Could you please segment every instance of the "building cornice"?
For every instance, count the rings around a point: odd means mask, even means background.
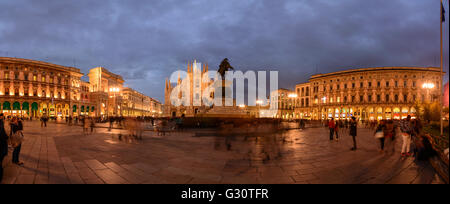
[[[364,72],[373,72],[394,71],[416,71],[414,72],[421,71],[434,72],[439,73],[441,68],[437,67],[377,67],[375,68],[363,68],[347,70],[335,72],[324,74],[320,74],[312,75],[309,80],[313,80],[328,77],[341,75],[350,74],[354,74]]]
[[[4,57],[0,57],[0,63],[9,63],[26,65],[35,66],[41,66],[43,67],[55,69],[61,71],[65,71],[74,72],[83,75],[81,72],[81,70],[77,68],[64,66],[41,61],[26,59],[18,58]]]

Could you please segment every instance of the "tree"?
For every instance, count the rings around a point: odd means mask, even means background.
[[[431,121],[439,121],[440,119],[440,114],[439,103],[437,102],[424,102],[426,103],[415,104],[415,108],[417,106],[419,107],[415,109],[418,111],[416,111],[422,120],[430,122]]]

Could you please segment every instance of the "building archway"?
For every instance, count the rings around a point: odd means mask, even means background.
[[[33,102],[31,105],[31,116],[33,117],[37,117],[39,108],[39,106],[37,102]]]
[[[20,103],[16,101],[16,102],[13,103],[12,108],[12,113],[15,117],[16,116],[21,114],[21,105]]]
[[[393,109],[394,116],[392,117],[397,120],[400,119],[401,119],[400,112],[400,108],[396,107]]]
[[[416,112],[417,112],[415,108],[413,106],[410,110],[410,115],[414,118],[418,117],[417,116]]]
[[[390,108],[386,108],[385,111],[385,117],[387,118],[384,118],[388,120],[392,119],[392,109]]]
[[[2,104],[3,110],[3,114],[4,112],[5,116],[8,116],[10,114],[11,110],[11,106],[10,102],[6,101]]]
[[[63,109],[63,113],[64,117],[68,117],[70,114],[69,113],[70,109],[69,104],[65,104]]]
[[[72,109],[73,115],[73,116],[77,116],[78,115],[77,112],[77,105],[73,105]]]
[[[63,116],[62,105],[61,104],[57,104],[56,107],[56,116],[61,117]]]
[[[409,112],[409,108],[407,107],[402,107],[401,114],[402,115],[401,118],[402,119],[406,118],[408,116]]]
[[[22,107],[22,115],[30,116],[28,115],[30,115],[29,108],[30,110],[29,103],[27,102],[23,102]]]
[[[41,111],[42,115],[41,113],[42,117],[43,115],[48,116],[48,105],[46,103],[42,103],[41,106]]]

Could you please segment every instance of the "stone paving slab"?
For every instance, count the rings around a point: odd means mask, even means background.
[[[12,151],[4,161],[5,173],[3,184],[157,184],[275,184],[281,183],[292,184],[352,183],[388,183],[392,184],[403,183],[407,184],[444,183],[428,163],[417,162],[412,158],[402,159],[399,155],[400,141],[395,145],[396,151],[378,153],[378,142],[371,135],[372,130],[360,129],[358,139],[358,151],[349,151],[352,142],[349,136],[343,135],[339,142],[329,141],[327,128],[314,128],[303,130],[291,130],[284,133],[249,136],[216,137],[213,130],[204,130],[181,132],[175,132],[165,136],[158,136],[153,132],[145,132],[142,140],[136,140],[128,136],[126,130],[99,128],[92,134],[84,135],[81,127],[50,123],[47,128],[41,128],[39,122],[25,122],[25,138],[20,159],[26,164],[22,167],[10,163]],[[203,137],[196,137],[199,133]]]

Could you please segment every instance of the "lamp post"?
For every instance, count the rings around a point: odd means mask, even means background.
[[[295,107],[294,109],[295,105],[295,98],[296,99],[298,98],[298,94],[292,93],[293,94],[289,94],[288,97],[289,98],[292,100],[294,100],[294,103],[291,102],[293,101],[289,101],[292,103],[290,104],[294,104],[294,106],[291,105],[292,113],[293,111],[292,115],[294,118],[295,120]]]
[[[422,86],[422,88],[427,90],[427,100],[430,96],[429,92],[430,90],[435,88],[435,85],[432,83],[424,83]],[[432,101],[431,99],[430,102]]]
[[[325,95],[319,102],[320,117],[320,121],[322,122],[323,118],[323,114],[321,106],[322,101],[324,103],[325,103],[327,98]],[[326,112],[325,114],[327,114]]]
[[[263,103],[263,101],[261,100],[257,100],[256,102],[258,109],[257,108],[258,112],[257,116],[258,114],[258,118],[260,118],[260,112],[261,106]]]

